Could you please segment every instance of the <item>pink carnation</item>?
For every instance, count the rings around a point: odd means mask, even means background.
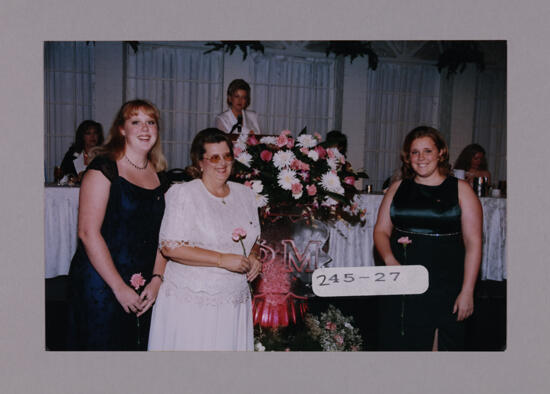
[[[264,150],[260,153],[260,157],[263,161],[268,162],[272,159],[273,154],[271,151],[267,150]]]
[[[309,151],[308,148],[304,147],[302,147],[301,149],[300,147],[300,152],[304,154],[304,155],[308,155]]]
[[[349,176],[344,178],[344,182],[349,185],[352,185],[353,186],[355,182],[355,178],[351,176]]]
[[[136,273],[132,275],[130,279],[130,283],[135,290],[137,290],[142,286],[145,284],[145,280],[141,274],[142,273]]]
[[[397,242],[406,246],[407,245],[413,242],[409,239],[409,237],[407,237],[403,236],[405,237],[400,237]]]
[[[236,242],[237,242],[243,238],[245,238],[247,234],[245,230],[244,229],[239,227],[240,228],[235,228],[232,233],[232,239]]]
[[[307,193],[309,196],[313,196],[317,193],[317,189],[315,185],[310,185],[306,186]]]
[[[259,142],[256,138],[254,134],[250,134],[247,141],[247,144],[253,146],[258,144]]]

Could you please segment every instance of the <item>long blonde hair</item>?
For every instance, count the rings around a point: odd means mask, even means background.
[[[125,138],[120,131],[127,119],[134,115],[140,110],[148,116],[154,119],[157,124],[158,133],[158,137],[154,145],[148,154],[148,158],[152,163],[156,171],[164,171],[167,167],[167,162],[162,150],[162,145],[160,139],[160,112],[151,102],[141,99],[136,99],[124,103],[118,112],[110,128],[109,134],[104,145],[94,148],[92,152],[92,156],[104,155],[108,157],[112,160],[118,160],[124,155],[126,144]]]

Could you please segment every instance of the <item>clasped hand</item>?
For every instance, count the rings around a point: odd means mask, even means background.
[[[253,281],[257,277],[261,270],[261,264],[259,260],[253,255],[246,257],[241,255],[233,254],[222,254],[220,263],[220,267],[228,270],[234,272],[243,273],[247,273],[247,277],[248,281]]]

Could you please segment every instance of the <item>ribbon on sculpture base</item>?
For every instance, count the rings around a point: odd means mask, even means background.
[[[332,259],[323,251],[323,247],[328,239],[329,232],[327,226],[320,221],[296,217],[292,215],[278,215],[271,220],[264,221],[262,228],[261,253],[260,258],[263,264],[262,273],[256,284],[255,292],[253,296],[253,324],[266,328],[286,327],[297,323],[303,319],[308,309],[307,300],[314,295],[311,289],[311,275],[314,270],[326,266]]]

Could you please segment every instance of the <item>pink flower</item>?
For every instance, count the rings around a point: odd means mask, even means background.
[[[309,151],[308,148],[304,147],[302,147],[301,149],[300,147],[300,152],[304,154],[304,155],[308,155]]]
[[[254,134],[250,134],[247,141],[247,144],[253,146],[258,144],[259,142],[256,138]]]
[[[245,180],[244,185],[250,188],[252,188],[252,182],[250,181],[246,181]]]
[[[292,161],[291,166],[290,164],[291,169],[296,170],[300,169],[300,163],[299,165],[300,161],[296,159]]]
[[[271,151],[267,150],[264,150],[260,153],[260,157],[263,161],[268,162],[272,159],[273,154]]]
[[[246,237],[247,234],[245,230],[244,229],[239,227],[240,228],[235,228],[232,233],[232,239],[236,242],[237,242]]]
[[[330,149],[328,149],[327,152],[329,158],[334,158],[335,156],[334,152]]]
[[[343,337],[339,335],[335,335],[334,338],[339,345],[342,345],[344,342]]]
[[[302,184],[298,182],[299,183],[296,183],[292,184],[291,188],[292,194],[301,194],[303,189],[303,188]]]
[[[294,148],[293,147],[295,142],[293,138],[292,137],[288,137],[288,140],[286,145],[288,149]]]
[[[244,151],[240,148],[236,147],[233,150],[234,156],[237,157]]]
[[[278,137],[277,142],[277,146],[279,147],[283,147],[287,145],[288,141],[289,141],[287,136],[283,134],[282,134]]]
[[[318,145],[315,148],[315,152],[316,150],[318,154],[320,159],[322,159],[327,156],[325,155],[327,154],[325,149],[322,146]]]
[[[310,185],[306,186],[307,193],[309,196],[313,196],[317,193],[317,189],[315,185]]]
[[[289,130],[284,130],[279,134],[282,135],[287,136],[291,135],[291,131]]]
[[[403,236],[405,237],[401,237],[396,241],[400,244],[403,244],[405,246],[413,242],[408,238],[410,237],[407,237]]]
[[[310,176],[309,173],[310,172],[305,171],[301,171],[300,170],[299,175],[306,183],[308,181]]]
[[[323,140],[322,139],[322,137],[318,132],[314,132],[314,134],[313,134],[315,138],[319,141]]]
[[[325,328],[331,331],[337,330],[336,329],[336,324],[334,322],[330,322],[330,321],[326,323]]]
[[[344,182],[349,185],[352,185],[353,186],[355,182],[355,178],[351,176],[349,176],[344,178]]]
[[[141,286],[145,285],[145,280],[141,274],[142,273],[136,273],[132,275],[130,279],[130,283],[132,286],[137,291]]]

